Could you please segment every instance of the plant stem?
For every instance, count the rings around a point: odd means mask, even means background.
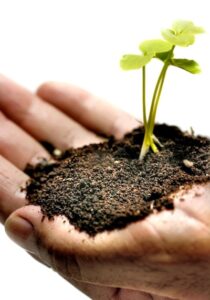
[[[163,73],[164,75],[164,70],[165,64],[164,64],[157,81],[153,95],[150,111],[149,118],[147,124],[146,128],[145,126],[145,131],[144,138],[140,153],[139,159],[142,160],[144,160],[143,159],[149,150],[150,146],[154,152],[157,152],[158,150],[153,140],[151,128],[152,128],[152,122],[154,114],[153,113],[155,106],[157,95],[159,94],[158,92],[160,89]],[[160,98],[160,95],[159,96]]]
[[[152,149],[154,153],[158,152],[158,148],[155,144],[153,137],[153,132],[155,123],[155,119],[157,111],[157,109],[161,94],[166,74],[166,72],[170,64],[170,60],[173,55],[173,52],[175,47],[173,47],[169,53],[167,58],[164,63],[163,67],[159,75],[155,88],[153,95],[150,111],[148,120],[145,127],[145,131],[144,138],[140,153],[139,159],[142,160],[149,150],[150,146]]]
[[[144,128],[148,127],[147,126],[147,122],[146,109],[146,68],[147,67],[143,66],[142,71],[142,95],[143,111],[143,116]]]
[[[155,122],[156,115],[157,111],[157,108],[159,103],[160,97],[162,90],[166,74],[167,70],[169,66],[169,64],[168,62],[164,64],[162,71],[160,75],[160,79],[159,83],[155,97],[153,109],[151,113],[151,115],[149,119],[149,125],[148,123],[149,131],[149,135],[152,135],[153,133]]]
[[[142,146],[141,147],[139,158],[140,160],[144,160],[143,159],[148,152],[150,147],[150,142],[148,138],[148,132],[146,128],[145,130],[144,137]]]
[[[163,66],[163,67],[159,75],[158,80],[156,84],[155,89],[153,95],[150,111],[149,116],[148,123],[148,127],[151,128],[151,123],[153,118],[154,110],[157,98],[157,96],[159,93],[160,88],[162,80],[162,78],[165,72],[165,62]]]

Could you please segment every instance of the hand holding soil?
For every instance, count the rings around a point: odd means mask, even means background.
[[[52,220],[44,217],[43,212],[39,206],[27,205],[25,191],[20,192],[20,187],[25,185],[29,178],[23,171],[28,163],[35,165],[44,158],[49,162],[53,163],[53,159],[48,151],[38,141],[47,141],[59,149],[77,148],[90,143],[99,143],[104,140],[100,135],[112,135],[119,140],[139,124],[129,116],[84,91],[72,86],[54,83],[44,84],[38,91],[38,95],[34,95],[3,77],[0,77],[0,95],[1,121],[0,152],[1,156],[0,161],[1,168],[0,181],[0,209],[1,219],[5,222],[6,230],[11,238],[42,262],[53,269],[93,299],[118,299],[122,300],[133,299],[177,299],[202,300],[209,299],[210,295],[209,279],[210,273],[210,203],[210,184],[207,172],[209,167],[209,151],[207,153],[208,159],[205,166],[206,156],[200,169],[194,167],[187,158],[183,163],[182,170],[186,172],[187,183],[191,175],[203,177],[200,183],[197,177],[196,183],[186,184],[184,189],[176,189],[167,196],[169,206],[164,204],[162,211],[158,212],[158,207],[154,207],[156,199],[151,198],[149,216],[141,220],[134,219],[121,229],[111,229],[90,235],[84,230],[77,230],[65,216],[54,216]],[[205,139],[201,143],[209,149],[209,140]],[[206,170],[201,175],[197,170]],[[59,182],[60,174],[57,178],[53,177]],[[42,185],[47,186],[46,180]],[[159,198],[154,194],[150,196]]]

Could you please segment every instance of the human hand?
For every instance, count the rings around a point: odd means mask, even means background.
[[[63,223],[63,217],[56,217],[53,222],[46,219],[41,223],[42,215],[38,207],[28,206],[19,209],[8,218],[6,224],[7,233],[20,245],[38,257],[43,263],[47,264],[68,280],[94,299],[118,299],[122,300],[133,299],[167,299],[160,296],[180,299],[210,299],[210,289],[208,280],[210,273],[209,266],[209,209],[210,186],[196,187],[184,196],[186,201],[180,201],[180,197],[176,194],[174,211],[165,211],[132,224],[121,230],[98,234],[95,238],[90,238],[87,234],[76,231],[68,222]],[[35,137],[34,142],[41,139],[47,140],[62,149],[71,146],[72,141],[67,145],[65,135],[62,130],[73,127],[65,125],[68,118],[62,114],[63,119],[57,119],[57,114],[61,116],[60,112],[24,90],[3,79],[3,86],[0,90],[0,106],[5,113],[20,126],[31,135]],[[137,123],[123,113],[117,111],[100,101],[95,107],[96,99],[84,92],[64,85],[56,84],[46,84],[39,89],[37,94],[85,126],[95,131],[100,131],[120,137],[129,130]],[[0,206],[2,215],[4,219],[16,208],[25,204],[24,194],[18,192],[19,186],[27,180],[27,176],[2,158],[1,163],[4,171],[1,175],[1,199]],[[77,125],[74,132],[74,145],[78,146],[77,137],[82,135],[86,143],[99,140],[94,133],[83,129]],[[18,167],[23,168],[29,160],[25,154],[16,155],[17,159],[1,151],[7,159],[11,161]],[[41,155],[29,155],[34,163],[41,156],[51,159],[49,154],[42,148]],[[60,138],[57,142],[55,131],[58,125],[61,130],[56,132]],[[12,147],[8,153],[14,153],[14,142]],[[15,113],[14,108],[20,113]]]

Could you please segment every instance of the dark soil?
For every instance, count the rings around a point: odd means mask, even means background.
[[[168,195],[172,192],[178,190],[180,186],[210,181],[210,140],[206,138],[183,133],[176,127],[157,124],[155,134],[163,145],[158,154],[149,152],[143,161],[138,160],[140,146],[143,138],[143,129],[139,128],[126,136],[122,141],[115,141],[112,137],[105,143],[87,146],[79,149],[67,151],[55,165],[40,165],[36,169],[28,168],[28,174],[33,178],[27,189],[27,198],[30,203],[41,206],[44,215],[51,218],[57,215],[65,215],[68,219],[78,230],[86,232],[91,235],[107,230],[122,228],[134,221],[142,219],[152,213],[166,209],[173,209],[173,204]]]

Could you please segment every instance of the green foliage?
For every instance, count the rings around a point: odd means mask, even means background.
[[[154,56],[150,55],[138,55],[128,54],[123,56],[120,62],[120,65],[123,70],[130,70],[139,69],[146,65],[152,58]]]
[[[166,29],[162,31],[162,35],[166,41],[167,40],[170,43],[174,45],[179,46],[186,47],[193,44],[195,40],[195,34],[199,34],[204,32],[204,30],[200,27],[195,26],[193,22],[184,20],[178,20],[173,23],[171,29]]]
[[[176,35],[183,34],[199,34],[204,32],[204,29],[201,27],[195,26],[193,22],[192,21],[184,20],[178,20],[174,22],[173,22],[172,26],[172,30],[174,31]]]
[[[153,133],[157,109],[159,102],[167,70],[169,66],[177,67],[193,74],[197,74],[201,71],[199,65],[196,61],[187,59],[174,58],[174,50],[176,46],[186,47],[192,45],[195,40],[195,35],[204,32],[203,28],[196,26],[193,22],[185,20],[178,20],[173,23],[171,28],[163,30],[162,33],[164,40],[159,39],[147,40],[141,43],[139,47],[141,54],[129,54],[125,55],[121,58],[120,65],[123,70],[131,70],[142,69],[142,93],[143,113],[143,117],[145,132],[143,143],[140,154],[140,159],[143,159],[151,147],[154,152],[158,152],[158,148],[155,144],[160,145]],[[163,62],[163,66],[159,75],[153,94],[149,115],[147,117],[146,108],[146,66],[152,59],[153,57]]]
[[[171,59],[170,64],[176,67],[180,68],[193,74],[197,74],[201,72],[200,66],[199,65],[196,61],[192,60],[184,59]]]
[[[165,62],[170,54],[172,58],[173,57],[173,53],[171,54],[170,52],[169,54],[169,50],[168,52],[158,53],[156,53],[155,58],[158,58],[159,59],[163,62]]]
[[[167,52],[172,49],[172,44],[166,41],[158,39],[154,40],[147,40],[141,43],[139,47],[139,49],[145,54],[143,55],[152,54],[153,56],[157,53],[160,53]]]
[[[184,33],[176,35],[174,31],[170,29],[166,29],[162,31],[162,35],[164,39],[165,39],[170,43],[174,45],[179,46],[186,47],[193,44],[195,40],[195,38],[193,34],[186,34]]]

